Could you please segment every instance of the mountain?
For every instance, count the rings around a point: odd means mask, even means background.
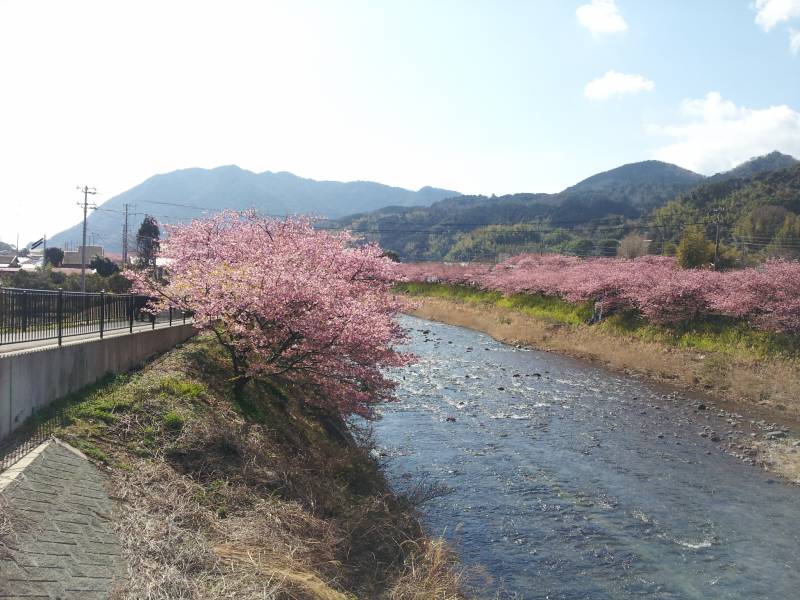
[[[601,195],[608,200],[624,202],[641,209],[651,209],[673,198],[678,194],[698,185],[704,180],[704,176],[669,163],[653,160],[649,160],[625,165],[592,176],[564,190],[559,196],[563,197],[589,197],[593,195]]]
[[[618,240],[632,232],[638,232],[662,243],[680,235],[688,223],[708,219],[708,207],[717,199],[728,197],[741,188],[749,188],[733,200],[734,204],[761,203],[771,194],[787,205],[800,199],[786,165],[800,164],[794,158],[775,152],[709,178],[671,164],[652,160],[629,164],[591,176],[557,194],[517,194],[502,196],[460,196],[439,201],[428,207],[403,208],[391,207],[338,219],[335,224],[360,232],[365,239],[378,241],[383,247],[408,260],[464,260],[492,258],[502,254],[524,251],[555,251],[578,254],[614,254]],[[655,212],[660,229],[648,228]]]
[[[0,252],[13,251],[15,247],[11,245],[0,241]]]
[[[738,177],[710,177],[705,184],[677,197],[654,212],[653,218],[666,240],[677,241],[688,223],[713,222],[712,216],[719,209],[725,239],[735,245],[756,250],[776,245],[776,235],[784,240],[780,243],[788,248],[796,246],[800,250],[800,174],[800,161],[780,159],[775,164],[790,164],[791,166],[769,171],[762,171],[763,165],[753,171],[753,161],[748,161],[746,168],[738,172],[742,174],[755,173]],[[712,233],[713,224],[709,223],[708,234]]]
[[[373,210],[388,206],[423,206],[448,197],[458,196],[458,192],[428,187],[415,191],[364,181],[349,182],[319,181],[299,177],[287,172],[254,173],[235,166],[226,166],[213,169],[192,168],[154,176],[137,186],[108,200],[88,217],[88,241],[104,246],[107,251],[120,252],[125,203],[131,212],[129,230],[132,241],[145,213],[152,215],[161,223],[183,222],[223,209],[241,209],[255,208],[265,214],[282,215],[293,214],[312,214],[333,218],[348,214]],[[48,243],[57,246],[67,243],[74,246],[81,242],[81,224],[76,225],[49,238]]]
[[[421,260],[436,259],[461,260],[546,247],[566,252],[575,250],[578,243],[588,235],[601,239],[607,235],[613,235],[626,220],[637,218],[703,181],[703,176],[670,164],[657,161],[645,161],[625,165],[590,177],[556,194],[533,193],[498,196],[460,196],[439,201],[428,207],[403,208],[391,207],[372,212],[353,215],[337,220],[337,226],[350,228],[404,258]],[[584,229],[576,236],[567,231],[577,227]],[[610,233],[606,230],[613,225],[615,229]]]
[[[800,185],[793,176],[800,161],[776,151],[750,160],[729,171],[707,177],[671,164],[652,160],[628,164],[586,178],[558,193],[523,193],[500,196],[460,195],[456,192],[426,187],[416,192],[369,182],[344,183],[304,179],[286,172],[257,174],[231,166],[214,169],[189,169],[156,176],[103,204],[89,219],[90,240],[115,253],[120,251],[123,205],[131,206],[130,240],[146,212],[162,222],[180,222],[225,208],[240,209],[254,207],[262,212],[275,215],[311,213],[333,218],[332,226],[349,228],[407,259],[434,259],[463,260],[534,249],[578,253],[613,253],[616,241],[633,230],[663,242],[678,239],[687,223],[709,220],[709,211],[716,205],[729,206],[726,219],[740,230],[762,238],[762,221],[769,220],[768,235],[776,234],[780,219],[800,211]],[[50,243],[79,243],[80,225],[52,237]],[[658,229],[644,227],[655,219]],[[779,209],[758,208],[773,204]]]
[[[719,173],[709,178],[707,183],[714,183],[734,179],[750,178],[762,173],[766,173],[794,166],[800,163],[800,161],[789,155],[783,154],[776,150],[769,154],[749,159],[749,160],[728,171]]]

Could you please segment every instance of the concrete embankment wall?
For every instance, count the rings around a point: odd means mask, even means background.
[[[93,340],[88,340],[66,344],[60,347],[50,347],[0,355],[0,441],[6,437],[23,423],[34,411],[51,403],[98,380],[108,373],[119,373],[127,371],[142,363],[149,357],[167,350],[194,335],[196,331],[192,325],[180,325]]]

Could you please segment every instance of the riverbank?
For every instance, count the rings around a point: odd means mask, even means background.
[[[355,597],[400,600],[419,598],[460,599],[458,567],[454,556],[442,541],[428,537],[419,522],[414,499],[394,494],[370,451],[368,432],[351,430],[339,418],[310,407],[295,392],[262,383],[248,383],[243,400],[234,401],[228,359],[209,336],[201,336],[151,362],[139,372],[111,378],[61,403],[70,423],[56,434],[94,459],[106,477],[108,490],[117,507],[112,517],[130,568],[130,581],[114,598],[273,598],[347,600]]]
[[[551,306],[532,305],[528,310],[523,302],[511,309],[500,294],[461,294],[451,286],[426,284],[421,287],[410,287],[408,314],[481,331],[502,342],[528,346],[602,364],[608,368],[707,397],[719,411],[727,411],[734,421],[751,420],[759,433],[747,440],[739,440],[729,450],[794,482],[800,482],[800,453],[792,435],[782,438],[781,431],[800,433],[800,362],[797,358],[721,351],[678,346],[626,334],[617,327],[584,324],[579,317],[580,307],[570,308],[557,301]]]

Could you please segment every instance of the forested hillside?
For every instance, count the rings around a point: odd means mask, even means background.
[[[633,236],[638,252],[673,254],[688,225],[696,225],[712,240],[716,234],[716,222],[719,217],[721,243],[730,262],[755,253],[793,255],[800,236],[800,162],[787,155],[774,152],[708,178],[667,163],[652,161],[630,164],[588,178],[558,194],[518,194],[495,197],[463,196],[443,200],[428,207],[390,208],[343,218],[335,222],[333,227],[347,227],[378,243],[406,260],[486,260],[527,251],[606,256],[618,254],[623,239]]]
[[[428,259],[471,260],[530,250],[551,250],[579,254],[592,253],[596,246],[616,248],[616,241],[624,232],[625,223],[642,217],[653,205],[659,205],[703,180],[703,176],[670,164],[657,161],[645,161],[627,165],[592,176],[557,194],[518,194],[499,196],[462,196],[441,201],[427,207],[385,209],[340,219],[336,225],[362,232],[369,239],[377,240],[383,247],[404,257],[419,260]]]
[[[727,179],[701,186],[690,192],[679,196],[654,212],[653,221],[658,226],[665,240],[677,242],[688,224],[703,223],[707,229],[715,228],[717,217],[721,223],[723,239],[746,253],[766,252],[772,255],[797,256],[800,248],[800,164],[796,160],[794,166],[749,177]]]
[[[600,194],[608,200],[626,203],[643,210],[647,210],[660,205],[682,192],[703,182],[704,176],[671,164],[659,161],[651,160],[621,166],[615,169],[594,175],[565,190],[561,195],[571,198],[579,195]]]
[[[749,178],[759,174],[778,170],[794,166],[800,163],[800,161],[789,155],[775,151],[766,155],[753,158],[743,163],[728,171],[717,174],[707,179],[706,183],[715,183],[726,179],[743,178]]]

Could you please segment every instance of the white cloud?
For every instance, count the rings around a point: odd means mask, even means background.
[[[795,17],[800,17],[800,0],[756,0],[754,7],[757,12],[755,22],[766,31],[770,30],[777,24]]]
[[[800,157],[800,113],[785,105],[771,106],[760,110],[737,106],[733,102],[724,100],[718,92],[709,92],[704,98],[685,100],[680,108],[685,122],[667,126],[651,125],[646,129],[652,134],[673,138],[673,142],[659,148],[654,153],[654,157],[705,174],[711,174],[729,169],[752,157],[762,155],[775,150]]]
[[[790,31],[790,49],[794,55],[800,53],[800,31],[796,30],[792,28]]]
[[[655,83],[638,74],[626,74],[611,70],[601,77],[593,80],[586,84],[584,91],[584,95],[588,98],[595,100],[603,100],[626,94],[638,93],[644,91],[650,91],[655,88]]]
[[[594,34],[620,33],[627,30],[628,26],[625,20],[620,13],[616,5],[615,0],[592,0],[589,4],[582,5],[577,8],[576,13],[577,18],[580,24],[588,29]]]

